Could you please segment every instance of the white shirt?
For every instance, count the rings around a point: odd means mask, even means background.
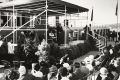
[[[42,78],[43,77],[43,73],[41,71],[37,71],[33,70],[31,72],[33,76]]]
[[[14,48],[12,47],[14,47],[12,43],[10,42],[8,42],[8,52],[9,54],[13,54],[14,52]]]
[[[67,77],[62,77],[62,79],[60,80],[69,80],[69,78]]]
[[[2,46],[3,42],[4,41],[0,40],[0,48]]]

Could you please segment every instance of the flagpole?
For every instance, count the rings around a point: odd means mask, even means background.
[[[117,15],[117,42],[119,39],[118,40],[119,36],[118,34],[119,32],[118,20],[118,14],[119,16],[118,11],[118,0],[117,1],[117,13],[116,11]]]
[[[91,22],[92,20],[91,24],[91,28],[92,32],[94,32],[92,28],[93,28],[94,25],[93,16],[94,11],[93,13],[94,7],[92,5],[92,18]]]
[[[117,42],[119,39],[118,40],[119,36],[118,34],[119,32],[118,20],[118,14],[117,16]]]

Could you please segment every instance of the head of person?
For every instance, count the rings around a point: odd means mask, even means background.
[[[26,67],[24,65],[20,65],[19,69],[18,70],[18,71],[20,75],[21,76],[26,74],[27,72]]]
[[[40,69],[40,65],[37,63],[34,67],[35,72],[36,71],[39,71]]]
[[[56,66],[54,65],[52,65],[49,69],[49,73],[52,73],[57,74],[58,70]]]
[[[117,57],[114,61],[114,66],[116,67],[120,66],[120,59],[118,58]]]
[[[71,68],[71,67],[68,63],[64,63],[63,66],[64,67],[69,71]]]
[[[113,54],[113,49],[111,49],[109,50],[110,54]]]
[[[106,48],[104,48],[103,51],[104,54],[109,54],[109,50]]]
[[[67,68],[63,67],[60,69],[60,74],[62,77],[66,77],[68,75],[68,71]]]
[[[75,62],[74,64],[75,68],[80,68],[80,63],[79,62]]]
[[[81,66],[85,66],[85,61],[81,61],[80,64]]]
[[[107,68],[103,67],[100,69],[100,75],[103,77],[107,77],[108,73],[108,72]]]

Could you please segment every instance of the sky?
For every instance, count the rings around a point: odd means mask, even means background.
[[[88,15],[89,19],[89,23],[92,23],[90,22],[92,7],[93,9],[93,17],[94,15],[93,20],[92,24],[97,25],[102,25],[113,24],[117,23],[117,18],[115,14],[116,8],[117,0],[64,0],[62,1],[66,1],[77,5],[85,7],[89,9]],[[118,0],[119,4],[118,11],[118,13],[119,15],[120,13],[120,0]],[[119,24],[120,22],[120,14],[119,17],[118,18]]]

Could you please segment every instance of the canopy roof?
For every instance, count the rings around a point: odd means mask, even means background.
[[[2,12],[4,8],[4,11],[12,11],[13,7],[14,4],[14,8],[17,9],[18,12],[25,13],[37,14],[43,11],[44,9],[45,11],[46,1],[47,0],[13,0],[15,1],[11,1],[6,3],[0,3],[0,8],[2,9],[0,9]],[[87,12],[88,10],[89,9],[73,4],[63,1],[59,0],[48,0],[48,4],[47,2],[48,5],[48,9],[53,10],[57,10],[63,12],[65,12],[65,5],[66,7],[67,13],[71,13],[69,14],[74,13]],[[56,12],[52,13],[54,12],[48,10],[48,15],[53,14],[57,13]]]

